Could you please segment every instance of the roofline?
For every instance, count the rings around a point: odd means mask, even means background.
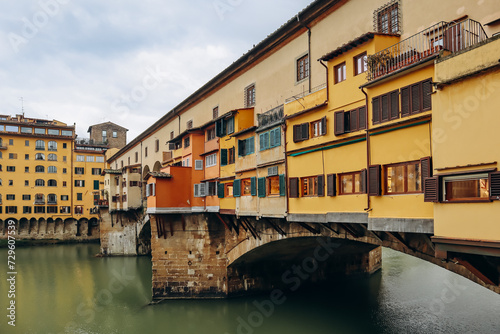
[[[346,0],[316,0],[276,30],[221,72],[193,93],[135,138],[128,144],[108,159],[108,161],[112,161],[128,151],[143,140],[160,128],[170,120],[181,113],[191,105],[197,102],[200,97],[210,92],[216,87],[247,67],[247,65],[254,63],[259,59],[263,57],[276,46],[284,42],[296,33],[307,28],[303,26],[308,24],[325,13],[329,9]]]

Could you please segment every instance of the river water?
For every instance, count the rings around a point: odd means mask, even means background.
[[[500,296],[461,277],[429,263],[388,249],[384,249],[382,270],[370,278],[333,282],[326,286],[286,293],[281,299],[279,305],[271,303],[269,295],[227,300],[169,301],[151,306],[151,262],[148,257],[104,258],[93,257],[99,252],[99,245],[61,245],[16,249],[16,316],[15,327],[8,325],[8,304],[7,249],[0,249],[0,320],[0,333],[142,333],[261,334],[402,333],[500,333]]]

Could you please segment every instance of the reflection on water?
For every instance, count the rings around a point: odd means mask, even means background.
[[[151,294],[151,263],[149,258],[95,258],[99,245],[67,245],[46,247],[20,248],[16,249],[16,261],[18,272],[16,284],[17,326],[13,328],[7,325],[6,270],[0,269],[1,313],[0,333],[164,333],[243,334],[368,333],[500,333],[500,322],[498,315],[500,296],[461,277],[418,259],[390,250],[383,250],[383,270],[367,279],[332,282],[328,285],[292,293],[286,292],[278,305],[270,302],[270,295],[228,300],[170,301],[150,306]],[[6,267],[7,249],[0,249],[0,258]]]

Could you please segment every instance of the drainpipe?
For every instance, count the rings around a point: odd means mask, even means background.
[[[285,117],[282,127],[284,135],[284,146],[285,166],[285,178],[286,182],[285,187],[285,191],[286,203],[285,214],[288,215],[289,209],[289,197],[288,190],[289,180],[288,167],[287,146],[287,137],[286,132],[287,134],[287,128],[286,119]]]
[[[329,76],[329,71],[327,65],[325,65],[321,59],[318,59],[318,60],[323,67],[325,67],[326,73],[326,94],[327,94],[325,102],[326,104],[329,100],[329,80],[328,82]]]
[[[365,118],[366,140],[367,153],[366,157],[367,165],[366,180],[367,202],[367,208],[364,208],[367,212],[371,210],[370,205],[371,207],[370,199],[369,190],[368,192],[369,184],[369,168],[371,163],[370,154],[370,138],[369,131],[368,110],[368,96],[363,87],[360,87],[360,88],[362,92],[365,96],[366,116]]]
[[[309,88],[308,86],[309,93],[311,93],[312,87],[312,81],[311,62],[311,58],[312,60],[311,53],[311,30],[307,25],[300,21],[300,18],[298,14],[297,15],[297,20],[299,23],[300,24],[308,30],[308,52],[309,60],[308,64],[309,78]]]

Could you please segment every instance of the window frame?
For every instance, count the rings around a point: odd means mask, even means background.
[[[300,180],[300,187],[299,191],[300,197],[318,197],[319,184],[318,179],[318,175],[314,175],[314,176],[301,177]],[[305,194],[305,187],[310,188],[311,180],[312,182],[312,192],[307,192],[307,194]],[[307,181],[306,185],[305,181]]]
[[[422,179],[422,169],[421,160],[414,160],[412,161],[402,162],[393,164],[383,165],[383,171],[384,175],[383,180],[384,195],[388,195],[390,196],[395,195],[418,194],[424,194],[423,185],[421,181]],[[404,192],[388,192],[388,168],[395,167],[404,166]],[[419,176],[415,178],[416,182],[420,185],[420,191],[408,191],[408,166],[410,165],[417,164],[418,162],[419,168]]]
[[[443,176],[440,178],[441,192],[442,203],[472,203],[491,202],[491,188],[490,173],[486,172],[479,172],[477,173],[450,175]],[[446,186],[447,182],[471,180],[478,180],[478,181],[486,179],[486,184],[488,192],[487,197],[466,197],[455,199],[450,200],[446,198],[447,192]]]
[[[392,1],[375,11],[374,20],[375,18],[375,31],[380,33],[391,34],[397,34],[400,30],[400,14],[399,1]],[[384,19],[384,15],[386,15],[386,19]],[[387,27],[384,27],[386,23]]]
[[[361,74],[367,72],[368,68],[367,63],[367,53],[366,51],[353,57],[354,69],[354,76],[360,75]],[[359,65],[361,65],[361,71],[359,71]],[[357,63],[361,60],[363,62],[360,64]]]
[[[357,171],[337,174],[338,180],[338,194],[339,196],[344,195],[356,195],[363,194],[365,193],[364,189],[363,180],[363,172],[364,171],[361,170]],[[352,188],[352,192],[345,192],[343,191],[342,182],[342,178],[346,176],[352,176],[353,187]],[[359,176],[359,191],[356,191],[356,186],[355,184],[356,176]]]
[[[347,72],[346,67],[346,63],[345,61],[335,66],[334,67],[334,84],[336,84],[346,81],[346,76]],[[341,70],[339,73],[339,69]]]
[[[256,100],[256,87],[255,83],[254,83],[247,86],[244,91],[245,104],[244,104],[246,108],[255,106]]]
[[[302,81],[308,79],[310,75],[309,71],[310,63],[309,55],[308,53],[304,55],[303,55],[296,60],[296,81],[297,83]]]

